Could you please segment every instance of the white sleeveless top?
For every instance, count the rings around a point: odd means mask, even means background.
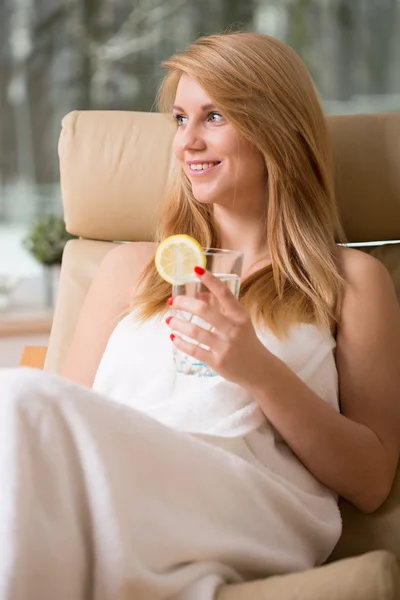
[[[131,406],[174,428],[194,433],[233,437],[244,436],[259,428],[267,419],[252,396],[242,388],[218,376],[210,377],[197,377],[177,372],[173,360],[170,329],[165,322],[165,317],[156,316],[144,322],[139,322],[133,311],[120,321],[110,338],[98,369],[93,386],[94,389],[120,402]],[[330,332],[311,324],[301,324],[292,327],[287,338],[280,340],[267,329],[258,331],[258,337],[269,350],[284,362],[321,398],[338,410],[338,379],[334,357],[335,341]]]
[[[241,456],[259,467],[265,466],[289,480],[300,478],[309,492],[321,490],[321,485],[308,471],[286,445],[276,429],[272,427],[251,394],[239,386],[219,376],[209,377],[197,377],[177,372],[173,360],[170,329],[165,322],[165,317],[159,315],[140,323],[133,311],[119,322],[110,338],[96,374],[93,389],[119,402],[130,406],[174,429],[184,431],[208,441]],[[336,343],[330,332],[311,324],[300,324],[292,327],[286,339],[280,340],[267,329],[259,330],[257,334],[262,343],[292,370],[323,400],[338,410],[338,377],[334,356]]]

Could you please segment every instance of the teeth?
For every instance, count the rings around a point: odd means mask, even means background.
[[[190,170],[194,170],[199,171],[205,170],[217,164],[216,162],[212,163],[194,164],[190,164]]]

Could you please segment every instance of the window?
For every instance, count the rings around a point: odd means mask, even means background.
[[[225,30],[229,27],[247,28],[281,38],[294,47],[304,59],[316,83],[327,112],[334,113],[400,111],[400,0],[246,0],[202,0],[50,0],[0,0],[0,276],[11,272],[25,278],[36,273],[41,269],[21,248],[21,239],[33,217],[50,210],[61,213],[57,145],[61,118],[72,109],[106,109],[151,110],[161,73],[160,62],[201,34]]]

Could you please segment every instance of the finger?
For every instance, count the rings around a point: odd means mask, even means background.
[[[183,339],[178,335],[171,334],[171,338],[172,342],[178,349],[192,357],[207,365],[212,369],[215,370],[214,364],[215,360],[213,353],[209,350],[204,349],[199,345],[194,344]]]
[[[195,267],[195,273],[203,285],[212,292],[219,302],[222,308],[229,314],[242,314],[244,309],[239,302],[228,286],[228,281],[234,282],[236,279],[228,279],[224,281],[214,275],[209,271],[205,270],[201,267]]]
[[[177,332],[189,338],[198,344],[202,344],[213,350],[211,351],[217,351],[222,348],[223,341],[211,328],[207,329],[192,322],[186,321],[176,317],[170,317],[166,319],[167,324],[175,334]]]
[[[187,296],[177,296],[172,299],[172,303],[170,305],[174,311],[181,311],[200,318],[222,334],[228,334],[232,326],[228,318],[219,310],[219,304],[216,308],[213,304],[206,300]]]

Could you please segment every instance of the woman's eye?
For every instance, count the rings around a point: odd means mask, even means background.
[[[208,116],[209,120],[216,123],[223,122],[224,120],[224,118],[220,113],[216,112],[210,112]]]
[[[177,122],[178,126],[178,127],[185,123],[186,121],[184,120],[188,118],[180,114],[173,114],[173,117],[176,122]]]
[[[219,113],[214,111],[208,114],[207,119],[207,120],[212,122],[215,123],[219,123],[224,121],[224,117]],[[188,120],[188,117],[181,114],[173,114],[173,118],[177,123],[178,127],[187,124]]]

